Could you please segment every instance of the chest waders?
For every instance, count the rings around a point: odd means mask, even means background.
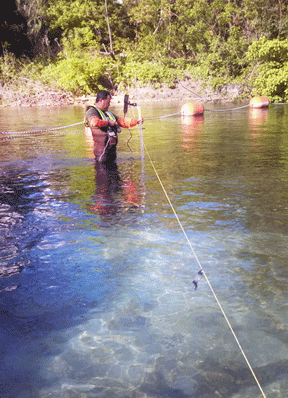
[[[108,124],[107,128],[107,132],[98,127],[97,129],[106,134],[105,141],[106,142],[101,145],[98,138],[98,146],[97,143],[97,134],[93,135],[93,131],[94,127],[91,126],[87,117],[84,123],[86,127],[90,127],[91,132],[93,136],[94,144],[94,153],[95,157],[99,162],[108,160],[113,161],[116,159],[116,146],[118,141],[117,136],[113,129]],[[99,115],[102,120],[108,120],[106,121],[112,120],[117,123],[116,117],[109,111],[105,112],[95,106],[91,106],[97,111]],[[95,145],[99,148],[96,151]],[[99,149],[102,152],[99,155]],[[98,152],[98,154],[95,153]],[[99,146],[100,143],[100,148]]]

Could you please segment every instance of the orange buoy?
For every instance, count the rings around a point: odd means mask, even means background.
[[[263,96],[259,96],[252,98],[250,101],[249,106],[253,108],[265,108],[269,106],[269,99],[267,97]]]
[[[203,115],[204,111],[204,108],[203,104],[199,103],[187,103],[183,105],[181,109],[181,115],[188,116],[190,116]]]

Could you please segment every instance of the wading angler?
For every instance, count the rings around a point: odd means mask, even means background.
[[[118,135],[121,131],[120,127],[127,128],[133,127],[143,122],[143,118],[139,119],[134,118],[130,119],[123,117],[119,117],[110,112],[109,108],[111,100],[111,95],[107,90],[102,90],[97,93],[95,105],[89,106],[86,111],[85,122],[85,126],[86,132],[90,130],[92,134],[94,145],[94,155],[97,162],[112,162],[116,160],[116,148],[118,141]]]

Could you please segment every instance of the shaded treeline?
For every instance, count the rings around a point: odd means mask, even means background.
[[[53,84],[76,93],[94,91],[101,86],[121,87],[132,83],[135,75],[140,82],[156,84],[165,83],[171,85],[178,79],[182,79],[186,77],[199,78],[214,87],[233,82],[244,83],[261,94],[267,95],[273,100],[286,100],[288,96],[287,60],[288,9],[286,0],[185,0],[124,0],[120,2],[113,0],[16,0],[4,9],[0,21],[2,59],[10,51],[18,57],[24,55],[37,64],[41,77],[49,84]]]

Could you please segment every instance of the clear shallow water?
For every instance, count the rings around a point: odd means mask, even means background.
[[[257,397],[261,394],[204,278],[200,280],[198,289],[194,291],[192,282],[199,268],[167,202],[147,156],[143,177],[138,130],[122,131],[118,151],[118,167],[116,171],[95,168],[90,143],[82,126],[53,132],[24,134],[11,138],[5,134],[0,143],[1,181],[0,234],[1,253],[0,278],[1,350],[1,398],[50,397],[141,397],[198,397]],[[288,107],[271,105],[268,110],[252,111],[248,109],[222,112],[224,105],[207,105],[204,118],[182,119],[179,115],[159,120],[146,120],[144,132],[145,144],[196,253],[268,398],[287,397],[288,334],[286,293],[288,246],[287,229],[288,207],[287,198],[288,148],[287,141]],[[0,110],[0,131],[17,131],[69,125],[83,120],[84,108]],[[179,112],[180,104],[142,106],[144,119]],[[114,109],[121,115],[122,109],[117,105]]]

